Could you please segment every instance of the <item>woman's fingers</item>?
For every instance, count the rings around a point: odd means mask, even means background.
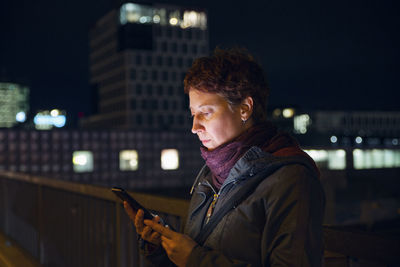
[[[167,239],[168,238],[166,238],[162,236],[161,237],[161,244],[163,248],[164,248],[168,255],[171,254],[171,250],[170,245]]]
[[[135,217],[134,222],[136,229],[137,233],[143,235],[140,233],[142,233],[144,226],[143,221],[144,213],[140,208],[137,212],[136,216]]]
[[[169,228],[162,225],[149,220],[145,220],[144,223],[149,226],[154,230],[160,233],[161,235],[171,239],[172,238],[177,234],[177,233]]]
[[[161,219],[157,214],[153,219],[154,222],[159,223]]]
[[[154,230],[150,237],[150,240],[153,242],[160,242],[160,234],[158,232],[154,232]]]
[[[153,231],[152,231],[151,227],[147,226],[145,226],[142,231],[141,234],[142,238],[145,240],[146,240],[150,241],[150,237]]]
[[[131,220],[132,221],[134,222],[135,221],[136,213],[126,201],[124,201],[123,204],[125,210]]]
[[[130,205],[125,201],[124,201],[123,205],[129,217],[133,222],[135,226],[137,234],[138,234],[145,240],[154,244],[160,244],[161,240],[160,237],[161,235],[157,232],[153,231],[153,230],[150,226],[146,226],[143,221],[144,221],[144,214],[143,210],[140,209],[136,212],[132,209]],[[159,216],[155,216],[152,221],[153,222],[157,224],[158,224],[161,220]]]

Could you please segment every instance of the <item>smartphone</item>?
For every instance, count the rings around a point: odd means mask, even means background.
[[[129,203],[133,210],[134,209],[136,211],[140,209],[142,209],[144,212],[144,219],[147,219],[152,220],[155,215],[154,215],[128,194],[124,189],[116,187],[112,187],[111,191],[118,196],[121,200],[126,201]]]

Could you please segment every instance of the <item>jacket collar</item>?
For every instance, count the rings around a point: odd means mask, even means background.
[[[264,151],[260,148],[256,146],[253,146],[241,157],[231,169],[227,178],[225,182],[226,183],[232,182],[232,180],[239,180],[246,179],[252,177],[265,167],[276,159],[272,154]]]
[[[268,165],[277,163],[281,161],[288,161],[289,158],[296,158],[296,162],[301,162],[315,173],[315,168],[313,167],[308,159],[302,156],[280,157],[275,156],[270,153],[264,151],[259,147],[253,146],[237,161],[230,171],[228,176],[221,187],[223,189],[224,185],[232,182],[241,180],[250,179],[262,170],[269,166]],[[206,164],[204,165],[197,176],[190,192],[191,195],[195,188],[204,180],[208,178],[209,182],[212,182],[210,176],[210,171]]]
[[[261,168],[265,168],[269,161],[273,161],[275,157],[271,154],[267,152],[262,151],[260,147],[253,146],[237,161],[230,171],[228,176],[223,185],[231,182],[235,180],[240,180],[245,179],[252,176],[258,172]],[[210,170],[207,165],[204,165],[197,176],[193,184],[191,189],[190,194],[192,194],[195,188],[205,179],[209,178]],[[211,179],[209,182],[212,183]]]

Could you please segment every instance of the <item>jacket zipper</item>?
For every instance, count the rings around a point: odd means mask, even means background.
[[[205,223],[206,225],[209,221],[214,210],[216,202],[219,196],[218,194],[214,194],[213,196],[213,200],[210,205],[207,211],[206,217],[205,219]]]
[[[216,204],[217,201],[223,188],[227,186],[227,185],[232,183],[236,181],[234,180],[228,183],[221,187],[219,191],[218,190],[218,194],[213,187],[209,182],[207,179],[205,182],[207,186],[211,188],[213,191],[214,192],[213,199],[207,211],[205,220],[204,224],[207,224],[209,221],[214,211]]]

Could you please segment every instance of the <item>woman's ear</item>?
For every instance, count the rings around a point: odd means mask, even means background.
[[[247,121],[251,116],[253,112],[253,110],[254,102],[252,97],[248,96],[242,102],[240,106],[240,113],[242,121]]]

